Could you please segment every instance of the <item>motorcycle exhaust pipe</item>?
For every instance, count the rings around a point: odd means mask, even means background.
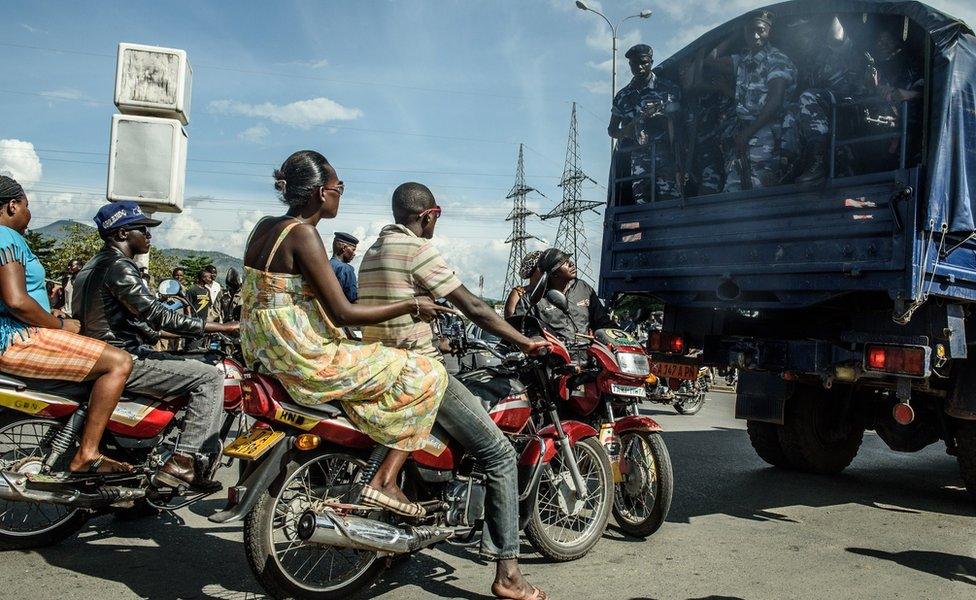
[[[341,516],[327,509],[321,513],[306,511],[300,519],[297,528],[297,534],[300,539],[313,544],[362,550],[391,554],[403,554],[415,551],[449,538],[454,534],[454,529],[441,527],[424,527],[401,528],[376,520],[350,515]]]
[[[50,489],[35,489],[27,487],[29,482],[26,475],[9,471],[1,471],[0,476],[0,499],[18,502],[33,502],[66,505],[79,508],[93,508],[106,506],[122,501],[129,501],[145,497],[146,493],[144,489],[125,488],[116,486],[104,487],[100,488],[97,493],[84,493],[68,486],[54,486]]]

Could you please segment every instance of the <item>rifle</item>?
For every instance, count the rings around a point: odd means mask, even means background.
[[[667,125],[668,133],[675,169],[675,179],[676,187],[681,198],[685,199],[684,178],[684,169],[681,159],[681,154],[676,133],[673,114],[667,114]]]
[[[733,150],[735,153],[735,161],[737,164],[741,182],[740,184],[743,190],[752,190],[752,173],[751,164],[748,155],[748,141],[745,151],[740,151],[735,142],[735,140],[741,132],[743,125],[742,121],[739,121],[735,130],[736,134],[733,138]]]
[[[742,190],[752,190],[752,175],[751,164],[748,155],[748,149],[741,151],[736,147],[736,159],[738,163],[738,167],[741,183]]]

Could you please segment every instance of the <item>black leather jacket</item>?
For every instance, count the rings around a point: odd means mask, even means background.
[[[169,309],[157,299],[143,279],[137,264],[115,248],[105,247],[86,263],[75,279],[72,307],[72,315],[81,322],[81,334],[98,339],[131,352],[149,349],[158,342],[161,331],[190,336],[201,336],[204,331],[204,321]]]

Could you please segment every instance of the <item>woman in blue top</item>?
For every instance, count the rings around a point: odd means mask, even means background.
[[[10,177],[0,175],[0,371],[16,376],[46,379],[93,382],[85,426],[79,448],[69,465],[70,472],[123,472],[131,469],[130,465],[104,457],[99,450],[102,434],[119,400],[132,367],[130,355],[103,342],[79,335],[79,321],[52,316],[45,286],[45,269],[22,237],[31,219],[27,196],[22,187]]]

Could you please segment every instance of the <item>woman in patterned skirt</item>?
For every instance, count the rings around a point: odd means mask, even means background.
[[[28,246],[23,236],[31,219],[27,196],[21,186],[10,177],[0,175],[0,371],[14,376],[93,383],[80,445],[69,465],[70,472],[87,473],[122,472],[131,470],[131,466],[105,457],[99,451],[101,437],[118,402],[132,367],[131,355],[101,341],[79,335],[79,321],[52,316],[45,284],[45,269]]]
[[[424,447],[448,382],[443,364],[411,352],[385,347],[380,344],[363,345],[347,339],[339,327],[378,323],[406,314],[428,322],[445,309],[426,296],[382,306],[364,306],[347,302],[315,225],[336,216],[344,186],[327,160],[315,151],[301,151],[291,155],[275,173],[275,186],[288,209],[284,216],[264,219],[255,226],[245,249],[245,271],[242,292],[241,343],[248,364],[257,363],[283,384],[295,402],[310,406],[339,400],[351,421],[374,440],[390,449],[374,478],[363,487],[362,503],[385,508],[410,516],[421,516],[425,511],[417,504],[408,501],[395,482],[408,453]]]

